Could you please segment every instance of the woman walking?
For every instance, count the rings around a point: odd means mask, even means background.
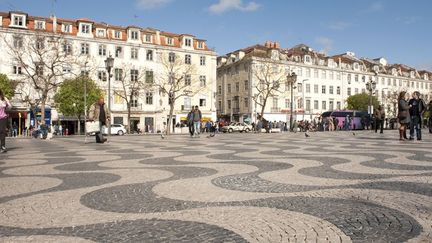
[[[399,132],[400,136],[399,140],[403,140],[402,141],[407,139],[406,133],[407,127],[410,122],[409,108],[410,108],[407,101],[407,95],[406,91],[402,91],[399,95],[398,100],[398,117],[400,125]]]
[[[5,141],[6,139],[6,129],[8,118],[6,111],[6,109],[11,107],[11,105],[9,101],[4,95],[2,90],[0,90],[0,153],[4,153],[7,152],[6,147]]]

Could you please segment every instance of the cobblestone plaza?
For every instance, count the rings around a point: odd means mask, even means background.
[[[203,136],[194,139],[181,135],[162,138],[155,136],[113,136],[108,144],[84,143],[84,137],[57,138],[49,141],[30,139],[8,140],[9,153],[0,156],[0,242],[215,242],[432,242],[432,140],[426,133],[423,141],[400,142],[395,131],[385,131],[384,135],[365,131],[354,134],[350,132],[312,133],[308,139],[302,133],[290,134],[223,134],[210,138]]]

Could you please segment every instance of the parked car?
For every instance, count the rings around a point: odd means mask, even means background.
[[[112,124],[111,127],[111,135],[120,135],[120,136],[125,134],[126,133],[126,129],[125,128],[122,124]],[[102,130],[103,132],[103,134],[107,135],[108,133],[108,127],[104,126]]]
[[[242,133],[243,132],[247,132],[245,133],[252,131],[252,125],[251,125],[244,123],[233,122],[228,125],[222,127],[222,132],[226,133],[226,132],[230,133],[234,132],[238,132]]]

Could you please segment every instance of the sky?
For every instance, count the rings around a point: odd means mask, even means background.
[[[59,18],[88,18],[95,21],[124,26],[135,25],[154,28],[169,32],[193,34],[198,38],[207,40],[207,45],[215,50],[220,55],[256,44],[261,44],[269,40],[279,42],[282,48],[289,48],[301,43],[308,45],[315,50],[324,52],[328,55],[334,55],[350,51],[355,53],[357,57],[367,57],[371,58],[384,57],[391,63],[402,63],[420,69],[432,70],[432,1],[427,0],[263,0],[0,0],[0,11],[20,10],[36,16],[48,16],[54,13]]]

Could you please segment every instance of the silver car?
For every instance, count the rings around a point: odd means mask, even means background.
[[[252,125],[251,125],[245,123],[233,122],[226,126],[223,126],[222,128],[222,132],[226,133],[226,132],[230,133],[234,132],[238,132],[242,133],[243,132],[247,132],[245,133],[252,131]]]

